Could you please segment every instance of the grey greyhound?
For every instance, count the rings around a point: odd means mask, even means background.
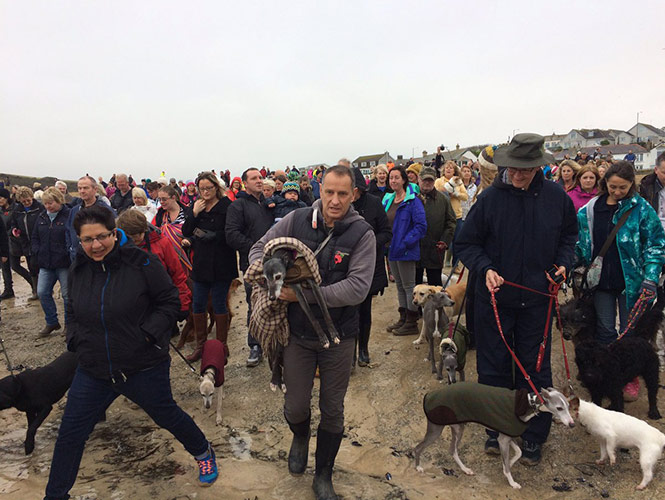
[[[420,454],[440,437],[445,426],[450,425],[452,433],[450,451],[455,461],[465,474],[473,476],[474,472],[463,464],[458,454],[458,447],[461,441],[465,422],[476,422],[500,433],[498,439],[503,466],[503,472],[511,487],[518,489],[522,487],[512,478],[511,468],[521,456],[521,450],[513,438],[519,436],[526,429],[528,421],[541,412],[552,413],[555,420],[569,427],[574,427],[574,421],[570,414],[568,399],[556,389],[541,389],[540,393],[545,403],[540,403],[536,394],[522,389],[517,391],[470,382],[462,382],[448,385],[426,394],[424,400],[424,409],[427,419],[427,430],[423,441],[414,448],[416,470],[424,472],[420,464]],[[511,459],[510,448],[517,452]]]

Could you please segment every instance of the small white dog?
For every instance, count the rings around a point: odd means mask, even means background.
[[[616,461],[615,447],[634,447],[639,449],[641,470],[643,475],[641,483],[637,485],[636,489],[641,490],[645,489],[653,477],[653,467],[660,458],[665,444],[665,434],[648,424],[644,421],[621,412],[608,410],[574,396],[570,401],[570,409],[574,419],[578,420],[590,434],[598,438],[600,442],[600,458],[595,462],[602,465],[609,456],[610,465],[614,465]]]
[[[216,411],[216,425],[222,424],[222,408],[224,376],[224,368],[227,362],[228,354],[228,347],[220,341],[212,338],[204,343],[201,364],[201,381],[199,387],[199,392],[203,397],[204,409],[211,409],[213,397],[216,393],[217,400]]]

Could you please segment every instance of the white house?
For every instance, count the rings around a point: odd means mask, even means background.
[[[665,131],[651,125],[642,123],[638,123],[627,131],[635,137],[635,142],[639,142],[657,144],[665,140]]]
[[[565,149],[581,149],[587,147],[594,147],[601,146],[603,141],[607,141],[607,144],[624,144],[632,142],[628,137],[625,132],[612,130],[592,129],[572,129],[564,138],[560,140],[559,146]],[[618,142],[619,140],[624,142]]]
[[[659,155],[665,153],[665,142],[661,142],[661,143],[652,148],[648,153],[644,154],[644,168],[652,168],[656,165],[656,161]]]
[[[385,153],[370,155],[361,156],[357,158],[352,162],[352,166],[356,168],[360,168],[364,176],[365,175],[369,175],[370,171],[370,168],[383,163],[384,164],[394,160],[387,151]]]
[[[552,150],[560,147],[561,140],[565,138],[567,134],[557,134],[553,133],[553,134],[544,136],[544,146],[546,150]]]

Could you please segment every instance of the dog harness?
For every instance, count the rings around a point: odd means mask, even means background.
[[[203,375],[206,369],[211,367],[215,368],[215,378],[214,387],[221,387],[224,383],[224,368],[228,361],[229,353],[228,345],[216,339],[210,339],[205,342],[203,346],[200,374]]]
[[[513,437],[518,437],[527,429],[528,423],[523,421],[519,417],[525,415],[529,410],[528,391],[524,389],[513,390],[470,382],[458,382],[427,393],[424,398],[423,405],[426,416],[429,421],[438,425],[448,425],[475,422],[506,435]]]

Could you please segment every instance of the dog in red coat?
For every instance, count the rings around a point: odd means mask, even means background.
[[[216,424],[221,426],[222,420],[222,409],[224,374],[224,368],[228,361],[229,351],[226,344],[216,339],[211,339],[204,342],[201,363],[201,379],[199,390],[203,398],[205,409],[209,409],[212,405],[213,397],[216,391],[217,404],[216,407]]]

